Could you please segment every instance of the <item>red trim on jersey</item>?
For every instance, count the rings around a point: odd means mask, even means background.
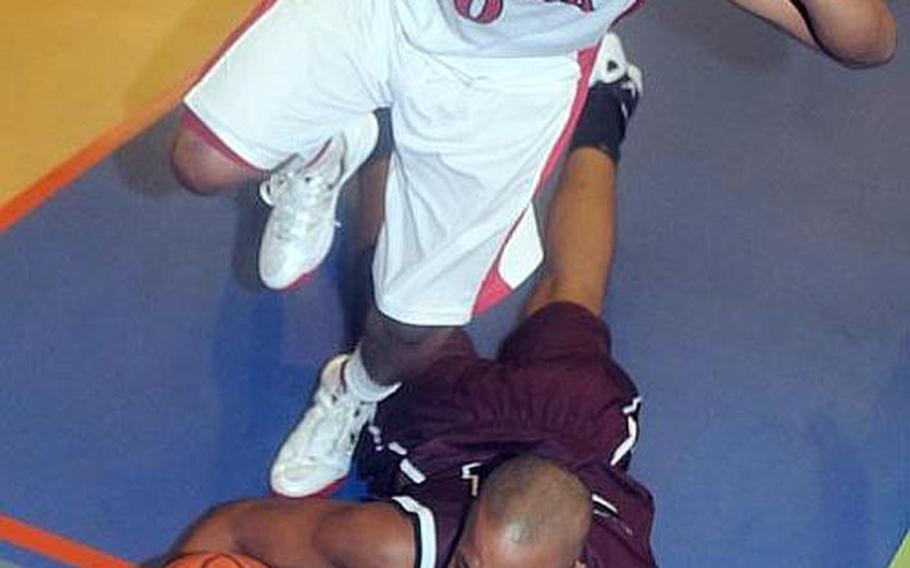
[[[577,61],[581,70],[581,74],[577,83],[575,96],[568,121],[553,148],[547,160],[534,192],[535,195],[541,190],[555,170],[561,156],[568,145],[586,100],[590,78],[600,44],[596,45],[578,52]],[[472,316],[476,317],[491,308],[509,295],[513,290],[504,280],[499,271],[499,264],[506,245],[509,241],[526,211],[516,222],[511,229],[482,285],[473,309]]]
[[[260,172],[268,172],[251,164],[235,152],[220,138],[189,108],[184,105],[184,113],[181,119],[181,128],[191,131],[204,141],[207,145],[235,163],[248,169]]]
[[[568,145],[586,101],[590,79],[600,43],[594,46],[580,51],[576,57],[581,71],[581,75],[577,83],[576,94],[569,118],[547,161],[543,172],[537,186],[535,194],[540,191],[543,186],[555,170],[562,154]]]
[[[510,295],[513,290],[505,281],[500,274],[499,268],[500,260],[506,245],[509,241],[518,225],[525,215],[530,214],[527,209],[511,229],[490,270],[485,278],[475,302],[472,312],[472,317],[475,317],[485,312]]]

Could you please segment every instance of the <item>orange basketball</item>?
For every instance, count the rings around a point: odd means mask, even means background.
[[[255,559],[235,553],[217,552],[199,552],[182,556],[168,563],[164,568],[268,568],[265,564]]]

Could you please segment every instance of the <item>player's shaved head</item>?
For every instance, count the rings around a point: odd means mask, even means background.
[[[485,566],[510,566],[520,557],[525,558],[514,565],[570,567],[579,559],[590,528],[592,509],[590,492],[576,476],[561,466],[549,460],[531,455],[524,455],[508,461],[498,467],[483,484],[479,499],[472,511],[452,565],[459,568],[481,564]]]

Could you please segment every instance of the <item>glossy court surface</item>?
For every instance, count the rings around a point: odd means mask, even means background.
[[[891,66],[866,72],[847,72],[725,6],[655,2],[620,28],[631,56],[645,69],[646,95],[631,129],[621,170],[618,251],[606,317],[613,330],[616,356],[635,378],[645,400],[642,435],[632,469],[658,500],[653,547],[662,566],[885,567],[893,557],[910,524],[910,477],[907,410],[910,406],[910,166],[910,61],[903,45]],[[255,253],[266,211],[251,188],[211,200],[183,193],[167,168],[167,147],[175,117],[169,115],[62,190],[0,237],[0,514],[132,563],[160,555],[196,516],[220,501],[265,494],[268,463],[303,407],[319,365],[343,345],[343,238],[314,282],[290,294],[269,293],[256,282]],[[470,327],[481,348],[488,353],[514,322],[527,287]],[[38,553],[0,543],[0,566],[58,566],[51,553],[64,545],[39,539]],[[81,565],[89,551],[70,550],[67,563]],[[0,522],[0,541],[23,534]],[[910,22],[907,6],[895,4],[899,24]]]

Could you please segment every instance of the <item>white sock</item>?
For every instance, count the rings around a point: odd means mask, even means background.
[[[343,376],[347,390],[360,400],[366,402],[379,402],[390,396],[400,387],[401,383],[386,386],[378,384],[372,380],[364,366],[359,344],[344,367]]]

